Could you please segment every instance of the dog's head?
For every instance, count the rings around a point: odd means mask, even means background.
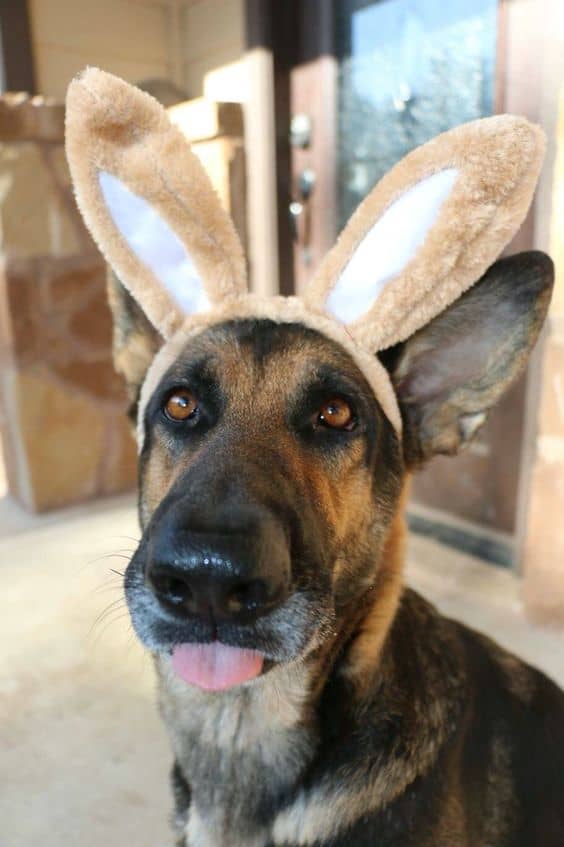
[[[525,215],[540,163],[539,136],[523,122],[482,124],[415,152],[383,181],[352,219],[303,300],[276,298],[267,301],[247,295],[242,250],[201,169],[153,101],[101,72],[90,72],[69,94],[68,151],[79,204],[92,231],[130,294],[114,279],[111,299],[116,325],[116,361],[137,401],[142,539],[126,573],[126,593],[135,630],[148,648],[172,656],[178,674],[205,687],[226,688],[336,641],[388,585],[390,540],[406,473],[437,453],[454,453],[476,432],[492,405],[521,370],[546,314],[552,280],[551,260],[537,252],[500,260],[483,273]]]
[[[285,661],[318,645],[359,611],[378,582],[382,556],[407,472],[437,453],[455,453],[474,435],[494,403],[522,369],[541,326],[550,296],[553,266],[543,253],[525,253],[497,262],[477,285],[415,336],[387,351],[385,358],[398,394],[404,424],[402,437],[391,426],[358,366],[336,343],[300,324],[278,324],[268,319],[240,319],[215,325],[189,339],[164,371],[143,409],[140,466],[140,510],[144,535],[126,574],[127,597],[136,631],[149,649],[169,651],[176,644],[218,641],[260,652],[271,662]],[[128,360],[126,335],[120,359],[123,368],[139,366],[134,350]],[[118,310],[115,318],[121,325],[131,317]],[[136,350],[142,324],[139,320],[134,335]]]

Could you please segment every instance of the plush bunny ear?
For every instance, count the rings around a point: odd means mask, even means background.
[[[541,130],[523,118],[506,115],[471,122],[443,134],[408,154],[382,179],[354,213],[335,246],[327,256],[303,297],[311,307],[328,310],[363,346],[375,352],[407,338],[441,312],[483,275],[521,225],[532,199],[544,152],[544,136]]]
[[[187,316],[244,293],[247,289],[245,263],[241,246],[231,219],[221,206],[207,176],[179,130],[171,124],[165,111],[152,97],[112,75],[93,68],[89,68],[71,83],[67,96],[66,125],[66,150],[78,206],[94,239],[119,278],[139,303],[149,318],[165,337],[169,336]]]

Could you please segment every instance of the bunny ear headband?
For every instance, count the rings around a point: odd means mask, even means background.
[[[171,124],[164,109],[150,96],[109,74],[91,67],[71,83],[67,94],[66,149],[78,205],[93,237],[110,265],[167,341],[151,365],[141,394],[141,411],[164,372],[191,335],[212,324],[233,318],[266,317],[278,322],[300,322],[334,340],[349,352],[368,380],[395,430],[401,432],[401,417],[392,384],[376,353],[410,336],[444,310],[483,275],[521,225],[530,204],[542,162],[544,147],[543,132],[522,117],[502,115],[475,121],[446,132],[408,154],[377,185],[356,210],[302,297],[260,297],[249,294],[244,253],[230,217],[222,208],[205,172],[179,130]]]

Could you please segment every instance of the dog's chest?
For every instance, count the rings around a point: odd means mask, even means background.
[[[272,825],[278,809],[287,799],[313,754],[316,740],[315,732],[306,718],[306,688],[298,675],[289,686],[287,680],[251,687],[231,694],[211,696],[182,685],[161,669],[161,705],[178,764],[190,787],[191,799],[185,820],[178,822],[190,847],[264,847],[271,842]]]

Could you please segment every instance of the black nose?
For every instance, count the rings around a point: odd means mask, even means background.
[[[273,578],[259,577],[252,578],[239,572],[231,573],[224,571],[217,558],[210,556],[197,563],[192,560],[188,562],[175,559],[174,563],[156,562],[152,564],[148,574],[152,589],[160,601],[193,617],[218,621],[232,618],[241,620],[257,617],[267,612],[283,599],[282,584]]]
[[[228,531],[186,528],[186,521],[165,520],[155,531],[147,574],[149,585],[162,605],[184,616],[214,623],[222,621],[249,622],[265,614],[281,603],[287,596],[290,570],[288,545],[281,529],[272,520],[256,517],[252,521],[247,513],[234,522],[231,514]]]

